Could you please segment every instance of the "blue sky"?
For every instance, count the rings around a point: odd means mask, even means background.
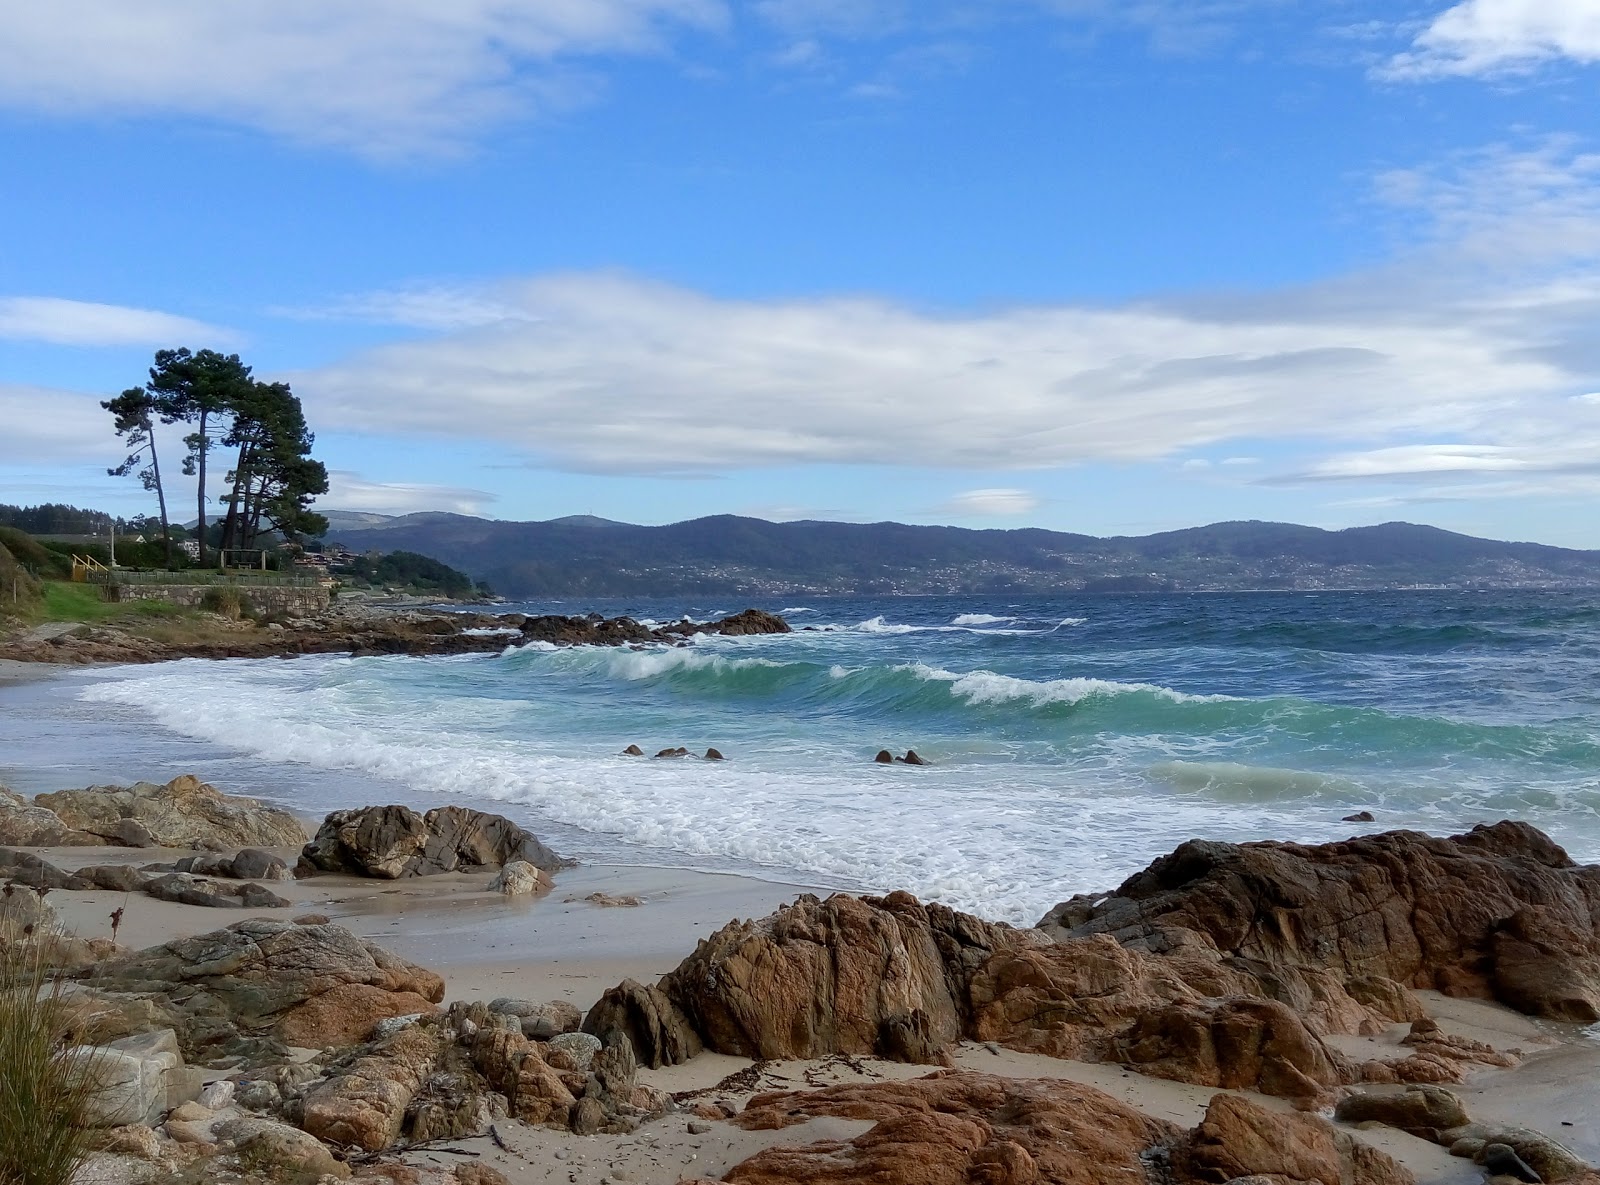
[[[542,518],[582,512],[647,523],[724,513],[1140,533],[1230,518],[1284,519],[1334,527],[1404,518],[1487,535],[1600,546],[1600,0],[1322,0],[315,0],[64,0],[0,9],[0,502],[62,500],[139,513],[149,496],[103,470],[120,457],[97,401],[139,381],[157,347],[225,348],[300,393],[335,485],[324,507]]]

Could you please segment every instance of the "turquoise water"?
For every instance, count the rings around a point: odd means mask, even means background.
[[[394,657],[220,663],[197,661],[77,675],[62,710],[115,726],[89,748],[134,734],[172,763],[188,745],[240,789],[270,768],[273,792],[312,812],[384,795],[424,805],[455,801],[497,805],[584,859],[740,870],[853,889],[903,888],[993,917],[1029,922],[1070,892],[1106,888],[1190,836],[1326,840],[1354,832],[1341,816],[1371,809],[1381,826],[1447,831],[1502,816],[1529,818],[1585,858],[1600,858],[1600,605],[1592,594],[1409,592],[1124,597],[823,599],[762,604],[805,628],[793,635],[638,649],[527,649],[437,661]],[[628,612],[657,620],[741,610],[743,602],[528,605],[527,610]],[[660,761],[619,756],[625,745],[721,749],[728,762]],[[877,750],[914,748],[935,764],[925,769],[873,765]]]

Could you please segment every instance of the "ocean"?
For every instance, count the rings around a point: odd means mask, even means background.
[[[587,861],[732,871],[833,889],[910,892],[991,918],[1027,924],[1073,892],[1106,890],[1186,839],[1327,841],[1367,830],[1413,828],[1443,834],[1509,816],[1547,829],[1579,859],[1600,860],[1600,598],[1592,593],[1411,591],[1124,596],[788,599],[756,605],[785,615],[797,633],[635,649],[534,647],[446,659],[317,657],[96,669],[0,691],[0,780],[26,791],[194,771],[235,792],[254,793],[311,813],[377,801],[484,806],[518,819],[563,852]],[[626,613],[647,620],[708,619],[748,607],[745,600],[528,603],[516,611]],[[623,757],[626,745],[720,749],[728,761]],[[879,749],[913,749],[931,765],[875,765]],[[1376,824],[1342,821],[1366,809]]]

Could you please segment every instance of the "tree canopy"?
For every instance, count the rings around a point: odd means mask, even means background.
[[[227,511],[220,536],[221,551],[257,548],[263,533],[275,530],[290,540],[325,533],[327,520],[310,509],[315,498],[329,489],[325,466],[310,456],[313,440],[299,400],[287,384],[258,381],[237,354],[182,348],[157,351],[145,386],[130,388],[102,405],[114,415],[116,430],[131,450],[124,463],[108,471],[115,475],[134,474],[159,497],[163,533],[170,551],[171,527],[167,520],[165,487],[157,455],[153,422],[187,427],[182,472],[195,479],[197,523],[208,523],[207,496],[210,454],[219,447],[237,450],[225,479]],[[195,532],[201,566],[205,565],[209,532]]]

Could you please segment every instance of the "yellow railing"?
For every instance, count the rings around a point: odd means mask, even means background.
[[[71,579],[76,582],[87,582],[91,577],[91,573],[110,571],[106,566],[90,556],[73,554],[70,556],[72,565]]]

